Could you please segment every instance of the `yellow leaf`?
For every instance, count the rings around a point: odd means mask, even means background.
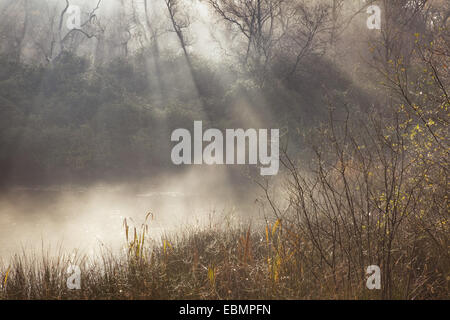
[[[273,237],[277,229],[281,222],[280,218],[279,220],[278,218],[274,225],[272,229],[272,237]]]
[[[8,269],[5,276],[4,280],[3,287],[6,288],[6,284],[7,284],[8,277],[10,270],[10,268],[8,268]]]

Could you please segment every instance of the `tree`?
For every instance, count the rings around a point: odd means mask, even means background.
[[[322,3],[309,4],[305,1],[277,0],[207,0],[217,14],[245,40],[245,48],[239,48],[239,54],[243,63],[251,73],[256,73],[262,84],[276,61],[283,61],[288,64],[282,72],[289,77],[295,74],[301,61],[311,54],[319,53],[325,49],[324,33],[329,29],[330,19],[330,6]]]

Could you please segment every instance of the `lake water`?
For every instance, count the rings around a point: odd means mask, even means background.
[[[232,220],[236,217],[252,217],[258,210],[255,200],[258,194],[245,183],[231,184],[226,175],[209,174],[205,171],[201,175],[195,174],[179,175],[146,184],[135,185],[127,184],[89,186],[15,187],[2,192],[0,196],[0,257],[4,259],[14,253],[27,249],[56,248],[61,245],[65,250],[77,249],[84,253],[92,253],[103,245],[115,250],[124,244],[125,238],[123,223],[125,218],[130,226],[141,226],[147,213],[152,212],[153,219],[148,221],[150,237],[158,241],[166,234],[178,232],[188,227],[195,227]]]

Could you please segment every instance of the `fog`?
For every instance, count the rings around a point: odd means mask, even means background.
[[[117,250],[124,241],[123,220],[132,221],[139,227],[147,213],[151,212],[150,236],[158,241],[164,233],[176,232],[190,226],[197,227],[238,217],[241,222],[263,219],[259,199],[264,193],[254,181],[256,168],[249,166],[195,166],[175,167],[170,158],[170,134],[177,128],[191,129],[194,121],[202,120],[207,128],[278,128],[283,135],[281,144],[307,171],[311,161],[305,147],[305,140],[316,137],[313,131],[329,120],[332,109],[340,126],[344,123],[346,113],[363,117],[396,109],[403,101],[388,94],[378,86],[392,70],[382,71],[378,78],[374,75],[394,61],[413,61],[411,49],[418,37],[441,22],[446,25],[448,18],[439,18],[447,9],[438,1],[431,18],[427,10],[419,20],[417,14],[427,7],[420,1],[400,1],[396,4],[386,1],[215,1],[162,0],[148,1],[70,1],[0,0],[0,186],[0,256],[5,257],[21,250],[60,245],[69,250],[77,249],[90,254],[102,245]],[[395,30],[367,28],[367,5],[377,2],[383,9],[382,23],[397,26]],[[81,26],[69,30],[66,24],[69,18],[65,8],[68,3],[81,6]],[[317,146],[327,148],[322,141]]]
[[[148,220],[149,236],[158,243],[166,235],[174,235],[184,230],[219,224],[224,227],[224,221],[235,226],[238,218],[241,222],[259,221],[262,217],[259,213],[260,208],[255,201],[261,194],[249,181],[234,185],[229,182],[228,170],[215,168],[190,169],[188,172],[162,176],[145,182],[122,184],[99,184],[87,187],[70,185],[22,187],[16,187],[2,193],[0,200],[0,255],[5,259],[12,254],[20,252],[24,249],[40,253],[42,249],[53,253],[62,248],[70,252],[75,251],[88,255],[97,254],[101,248],[117,252],[125,243],[124,218],[130,226],[140,227],[148,213],[152,213],[152,218]]]
[[[448,202],[449,45],[450,1],[439,0],[0,0],[0,299],[90,299],[299,299],[374,298],[411,299],[448,298]],[[83,266],[83,290],[73,290],[59,261],[78,264],[70,255],[89,257]],[[381,271],[381,290],[366,291],[365,272],[375,266]],[[126,244],[126,230],[139,230],[144,222],[149,226],[144,248],[137,236]],[[48,253],[55,260],[36,259]]]
[[[326,82],[333,87],[345,74],[333,79],[320,67],[329,65],[330,58],[322,55],[322,43],[327,36],[321,35],[300,50],[311,61],[305,61],[302,71],[312,76],[303,75],[289,79],[290,84],[279,86],[276,72],[286,72],[298,57],[290,37],[302,35],[296,28],[312,29],[295,20],[295,28],[285,25],[265,27],[264,32],[273,32],[273,48],[261,48],[261,41],[248,36],[246,28],[225,22],[207,1],[173,1],[173,13],[178,26],[174,26],[165,1],[125,1],[113,0],[95,1],[70,1],[70,5],[79,5],[82,9],[83,34],[77,33],[63,43],[70,31],[65,28],[68,17],[64,18],[65,1],[0,1],[3,14],[4,51],[8,55],[22,29],[20,48],[12,53],[22,63],[33,66],[50,66],[38,75],[29,99],[23,102],[24,110],[19,124],[4,135],[14,146],[5,143],[4,186],[0,199],[0,255],[4,256],[21,250],[60,245],[69,250],[76,249],[89,254],[103,245],[117,249],[124,241],[123,222],[125,218],[141,224],[146,214],[151,212],[154,218],[149,224],[151,237],[158,240],[163,232],[174,232],[188,226],[198,226],[238,215],[242,221],[262,218],[260,205],[255,201],[262,193],[247,173],[248,168],[210,167],[191,167],[179,170],[170,163],[170,132],[179,127],[191,128],[193,120],[208,119],[208,125],[223,128],[265,128],[276,127],[294,138],[291,144],[299,145],[298,131],[315,126],[315,118],[323,119],[322,93],[315,90]],[[90,64],[74,82],[58,88],[82,68],[77,60],[66,62],[63,56],[68,52],[88,60]],[[311,23],[321,24],[321,5],[325,0],[305,5],[302,15],[311,14]],[[362,6],[358,0],[341,7],[344,21]],[[80,93],[86,90],[76,86],[94,81],[88,98],[80,99]],[[265,59],[266,65],[279,63],[278,70],[269,72],[260,62]],[[286,12],[297,12],[295,1],[287,4]],[[341,56],[345,56],[349,49],[345,44],[338,44]],[[343,69],[338,60],[329,70]],[[9,100],[12,90],[7,86],[3,91]],[[271,87],[264,88],[264,83],[274,77]],[[118,83],[110,89],[109,76]],[[62,70],[57,69],[58,59],[62,59]],[[190,61],[198,58],[195,69]],[[95,67],[105,73],[95,74]],[[284,38],[285,43],[275,47]]]

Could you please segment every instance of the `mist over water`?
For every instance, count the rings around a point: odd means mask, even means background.
[[[146,214],[151,212],[153,217],[148,223],[149,229],[149,237],[159,242],[162,236],[175,233],[190,227],[200,227],[228,219],[232,220],[237,217],[251,219],[259,219],[258,206],[255,202],[259,192],[246,177],[241,177],[241,183],[230,183],[229,170],[216,167],[198,167],[188,171],[164,175],[153,179],[150,177],[143,182],[115,184],[98,184],[90,186],[58,185],[50,186],[16,187],[3,191],[0,200],[0,256],[4,259],[23,250],[40,253],[42,249],[54,252],[61,247],[65,251],[75,250],[84,254],[95,254],[102,246],[117,252],[125,242],[125,234],[123,224],[125,217],[129,225],[139,227],[144,221]]]

